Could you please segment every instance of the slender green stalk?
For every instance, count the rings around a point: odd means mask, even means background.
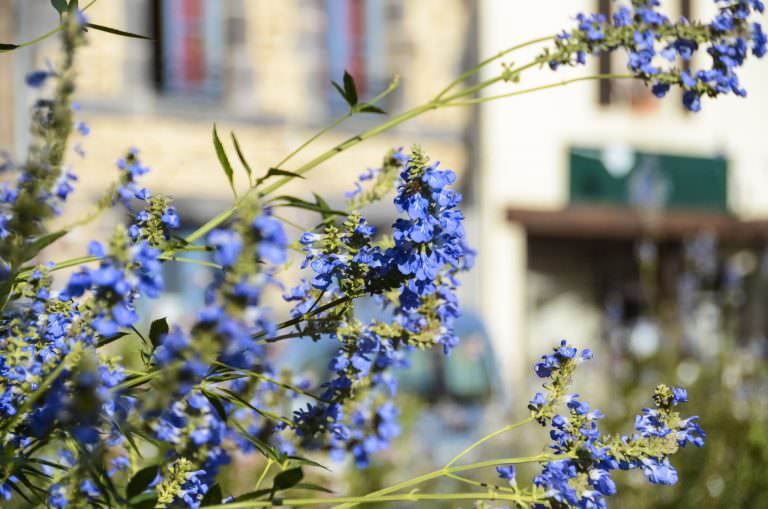
[[[236,372],[274,384],[283,388],[306,396],[319,401],[327,403],[331,403],[330,402],[290,384],[276,380],[265,375],[264,374],[251,371],[240,368],[236,368],[214,360],[215,365],[232,370]]]
[[[534,421],[534,417],[532,416],[521,421],[504,427],[489,434],[478,440],[461,452],[455,456],[446,464],[445,468],[449,468],[459,460],[468,454],[482,444],[502,434],[513,430]]]
[[[337,503],[344,503],[352,505],[375,503],[399,502],[440,501],[478,500],[490,500],[509,501],[525,503],[533,503],[541,500],[530,495],[501,493],[479,493],[456,493],[450,494],[428,493],[412,493],[393,495],[387,495],[371,497],[295,498],[278,499],[263,501],[246,501],[220,505],[205,506],[209,509],[241,509],[263,507],[323,505]]]
[[[517,50],[537,44],[553,40],[556,36],[548,36],[529,41],[506,49],[482,61],[474,67],[465,72],[441,91],[435,98],[437,100],[441,99],[447,93],[470,77],[476,74],[486,66],[493,62],[498,60],[511,53]]]
[[[607,79],[622,79],[635,78],[630,74],[600,74],[590,76],[575,78],[535,87],[512,92],[503,94],[460,101],[446,103],[445,106],[450,107],[474,105],[498,100],[531,93],[559,87],[574,83],[586,81],[593,81]]]
[[[349,112],[337,119],[329,125],[319,131],[286,156],[274,166],[280,170],[283,165],[308,146],[322,136],[356,114],[360,113],[360,108],[352,107]],[[394,90],[399,85],[399,76],[396,76],[387,88],[387,89],[378,95],[369,102],[361,104],[361,106],[370,105],[374,105]]]
[[[516,491],[508,487],[503,487],[482,482],[471,479],[454,474],[448,473],[445,477],[456,480],[462,483],[497,491],[514,493]]]
[[[258,490],[260,487],[267,474],[271,467],[273,463],[273,459],[269,458],[268,457],[267,462],[258,479],[255,485],[255,486],[254,490]]]
[[[17,50],[26,47],[33,45],[54,35],[60,32],[64,29],[64,25],[60,23],[60,25],[46,33],[40,36],[33,39],[20,44],[15,47],[16,48],[5,50],[0,50],[0,53],[3,53]],[[90,8],[98,0],[93,0],[81,10],[84,11]]]
[[[208,267],[220,270],[224,268],[221,265],[203,260],[199,260],[190,258],[182,257],[178,257],[172,254],[167,255],[159,256],[159,259],[184,263]]]
[[[419,485],[431,480],[451,474],[495,466],[503,465],[529,463],[547,461],[553,459],[553,455],[542,454],[534,456],[491,460],[460,466],[446,467],[399,483],[370,493],[362,497],[357,498],[370,502],[370,498],[384,496],[408,488]],[[344,503],[333,508],[336,509],[348,509],[360,503],[356,501]],[[446,500],[451,498],[445,496]],[[562,458],[567,456],[559,456]]]

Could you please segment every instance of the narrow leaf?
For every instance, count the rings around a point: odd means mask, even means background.
[[[137,34],[117,29],[110,27],[92,23],[87,23],[87,27],[112,34],[121,36],[125,37],[141,39],[146,40],[152,40],[152,37]]]
[[[331,494],[335,492],[329,489],[319,485],[311,483],[299,483],[294,486],[294,489],[299,489],[315,491],[319,491]]]
[[[40,251],[68,233],[68,230],[62,230],[50,233],[39,237],[26,247],[25,248],[22,255],[23,261],[27,261],[37,255]]]
[[[252,175],[252,170],[245,158],[243,154],[239,143],[234,133],[235,132],[231,132],[231,136],[239,159],[241,163],[244,167],[248,177],[250,183]]]
[[[235,197],[237,197],[237,193],[235,189],[233,178],[233,169],[218,135],[215,123],[213,129],[213,141],[217,156]]]
[[[161,337],[166,334],[167,334],[169,330],[169,326],[165,317],[158,319],[153,321],[150,326],[149,337],[150,341],[155,349],[159,346]]]
[[[274,199],[273,202],[280,200],[284,201],[286,203],[279,203],[272,206],[278,207],[290,207],[303,209],[321,213],[325,217],[328,215],[348,216],[347,212],[332,209],[325,205],[321,205],[317,203],[313,203],[294,197],[285,195],[287,196],[280,196]]]
[[[355,106],[358,101],[358,96],[353,76],[349,72],[345,70],[343,81],[344,85],[345,96],[350,106]]]
[[[305,179],[305,177],[299,174],[287,170],[283,170],[276,168],[270,168],[267,173],[256,181],[255,185],[258,186],[268,179],[272,177],[279,176],[283,176],[291,178],[296,178]]]
[[[69,0],[68,10],[71,12],[76,12],[79,8],[79,0]]]
[[[386,114],[386,111],[385,111],[378,107],[374,105],[366,105],[359,109],[360,112],[367,113],[382,114]]]
[[[136,496],[130,499],[128,502],[131,509],[155,509],[157,502],[157,495],[151,492],[147,492]]]
[[[211,393],[207,391],[203,391],[204,395],[216,412],[218,414],[221,421],[226,422],[227,420],[227,415],[223,405],[221,401],[218,397]]]
[[[287,490],[297,485],[304,477],[303,471],[301,467],[296,467],[281,472],[274,477],[273,484],[273,491]]]
[[[336,82],[335,81],[331,81],[332,84],[336,89],[345,101],[349,104],[349,101],[343,87]]]
[[[240,495],[235,498],[233,502],[241,502],[255,499],[266,495],[272,493],[272,489],[268,488],[266,489],[262,489],[249,492]]]
[[[298,462],[302,464],[318,467],[330,472],[331,470],[327,467],[313,460],[308,459],[303,457],[295,456],[288,456],[287,459]]]
[[[0,43],[0,51],[11,51],[19,47],[15,44],[1,43]]]
[[[51,0],[51,4],[54,8],[59,14],[60,15],[64,13],[67,9],[68,7],[67,3],[68,4],[67,0]]]
[[[151,465],[140,470],[132,477],[127,486],[126,493],[127,498],[131,499],[145,491],[156,477],[159,471],[159,465]]]
[[[219,484],[214,484],[208,491],[203,498],[201,502],[201,506],[206,507],[204,506],[219,505],[222,501],[222,492],[221,488]]]

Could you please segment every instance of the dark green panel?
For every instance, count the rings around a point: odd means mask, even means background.
[[[629,172],[623,175],[611,175],[604,164],[601,150],[574,148],[570,150],[569,188],[570,204],[604,204],[634,206],[655,201],[664,203],[665,208],[680,210],[699,210],[727,212],[727,161],[721,158],[707,158],[637,152],[633,156],[634,161]]]

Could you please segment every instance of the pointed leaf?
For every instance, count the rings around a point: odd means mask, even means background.
[[[349,104],[349,101],[343,87],[336,82],[335,81],[331,81],[332,84],[346,102]]]
[[[233,169],[218,135],[215,123],[213,129],[213,141],[217,156],[235,197],[238,195],[235,189],[233,178]]]
[[[231,136],[239,159],[241,163],[244,167],[248,177],[250,183],[252,175],[252,170],[245,158],[243,154],[239,143],[236,137],[234,132],[231,132]]]
[[[294,486],[294,489],[301,489],[315,491],[319,491],[331,494],[335,492],[329,489],[319,485],[312,483],[299,483]]]
[[[281,472],[274,477],[273,484],[273,491],[286,490],[295,486],[304,478],[302,467],[296,467]]]
[[[152,492],[148,492],[136,496],[131,498],[128,502],[131,509],[153,509],[156,507],[158,495]]]
[[[24,248],[22,256],[22,261],[26,261],[32,258],[45,248],[68,233],[68,230],[62,230],[50,233],[39,237],[30,244]]]
[[[51,4],[57,12],[61,15],[66,11],[68,7],[68,3],[67,0],[51,0]]]
[[[378,107],[374,105],[369,104],[362,107],[359,111],[364,113],[385,114],[387,112]]]
[[[268,179],[272,177],[278,176],[282,176],[292,178],[296,178],[305,179],[305,177],[299,174],[289,171],[276,168],[270,168],[267,173],[256,181],[255,185],[258,186]]]
[[[295,456],[288,456],[287,459],[298,462],[302,464],[318,467],[330,472],[332,470],[327,467],[317,462],[303,457]]]
[[[167,334],[169,330],[169,326],[165,317],[157,319],[152,322],[150,326],[149,337],[150,341],[155,349],[159,346],[161,337],[166,334]]]
[[[345,70],[343,81],[344,83],[344,90],[346,99],[350,106],[355,106],[358,101],[358,96],[353,76],[349,72]]]
[[[221,488],[219,484],[214,484],[208,491],[203,498],[201,502],[202,507],[221,504],[222,500],[222,492]]]
[[[347,216],[347,212],[332,209],[327,206],[316,203],[312,203],[292,196],[283,195],[274,199],[273,202],[280,200],[286,202],[272,205],[276,207],[290,207],[303,209],[318,212],[324,215],[334,215]]]
[[[243,494],[235,497],[234,502],[241,502],[255,499],[266,495],[272,493],[272,489],[268,488],[266,489],[262,489],[249,492]]]
[[[68,10],[71,12],[76,12],[79,8],[79,1],[77,0],[69,0]]]
[[[126,491],[126,496],[130,499],[144,492],[156,477],[159,471],[159,465],[151,465],[140,470],[132,477],[127,486]]]
[[[96,24],[92,23],[87,23],[87,27],[112,34],[121,36],[125,37],[141,39],[146,40],[152,40],[152,37],[137,34],[121,30],[106,26]]]
[[[216,396],[207,391],[203,391],[204,395],[214,409],[218,415],[221,421],[226,422],[227,420],[227,415],[224,407],[220,399]]]

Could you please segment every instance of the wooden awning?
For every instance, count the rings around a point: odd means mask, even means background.
[[[655,215],[643,214],[635,209],[605,206],[572,206],[564,209],[551,211],[511,208],[507,210],[507,221],[522,224],[529,234],[540,236],[603,239],[633,239],[643,236],[669,240],[686,237],[705,231],[714,232],[721,240],[742,241],[768,241],[768,220],[742,220],[736,217],[721,213],[690,211],[666,211]]]

